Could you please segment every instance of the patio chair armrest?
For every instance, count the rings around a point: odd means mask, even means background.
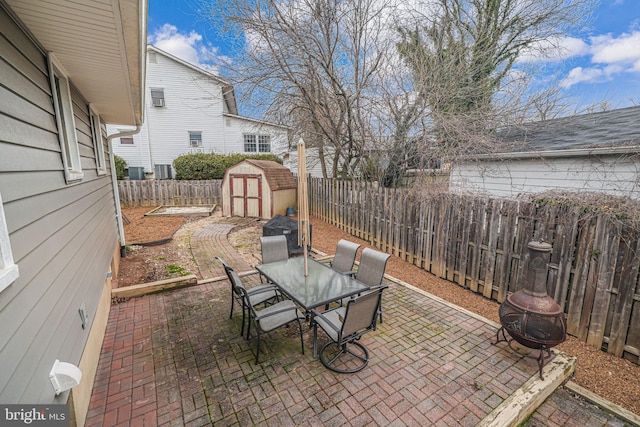
[[[278,287],[274,285],[275,286],[266,286],[262,288],[258,289],[252,288],[247,288],[246,291],[249,296],[252,296],[268,292],[276,291],[277,294],[280,294],[279,289]]]
[[[336,333],[340,333],[340,328],[339,328],[328,320],[322,313],[317,311],[316,309],[312,309],[311,311],[312,315],[312,320],[311,318],[312,323],[317,324],[317,322],[315,322],[315,318],[318,317],[325,319],[325,323],[333,329]]]
[[[277,310],[274,310],[268,313],[260,315],[260,312],[256,312],[255,320],[258,321],[269,317],[272,316],[283,313],[293,310],[299,311],[299,307],[295,306],[296,307],[292,306]],[[299,314],[298,317],[301,318],[305,318]]]
[[[347,275],[353,277],[356,273],[356,271],[349,271],[347,272],[340,272],[340,274]]]
[[[252,266],[251,265],[252,270],[250,270],[237,274],[242,278],[252,276],[260,273],[259,272],[259,271],[254,268],[256,267]]]

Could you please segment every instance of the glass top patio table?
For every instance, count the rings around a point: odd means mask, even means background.
[[[277,286],[288,296],[307,311],[320,306],[366,291],[369,287],[348,275],[342,274],[315,260],[308,258],[308,276],[304,278],[304,257],[294,257],[287,260],[257,265],[255,269],[259,271]]]

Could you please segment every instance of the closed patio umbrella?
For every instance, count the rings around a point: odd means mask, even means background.
[[[303,139],[300,139],[297,147],[298,151],[298,240],[299,246],[303,246],[304,256],[304,273],[305,277],[308,276],[308,263],[307,263],[309,236],[309,223],[308,200],[306,162],[305,145]]]

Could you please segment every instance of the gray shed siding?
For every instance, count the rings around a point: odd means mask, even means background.
[[[0,294],[0,403],[42,403],[67,402],[68,391],[56,398],[48,376],[55,359],[76,364],[80,361],[118,241],[114,202],[110,174],[98,175],[96,169],[96,155],[93,148],[87,101],[72,88],[74,115],[84,176],[81,181],[72,185],[66,185],[51,95],[46,56],[21,30],[0,7],[0,187],[14,260],[20,270],[20,277]],[[82,328],[78,310],[84,302],[90,316],[86,327]],[[105,126],[101,130],[107,154]]]

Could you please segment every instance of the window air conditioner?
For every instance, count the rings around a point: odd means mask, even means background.
[[[193,147],[199,147],[201,142],[201,140],[193,139],[191,140],[190,141],[190,146]]]
[[[164,99],[162,98],[152,98],[153,106],[156,107],[164,107]]]

